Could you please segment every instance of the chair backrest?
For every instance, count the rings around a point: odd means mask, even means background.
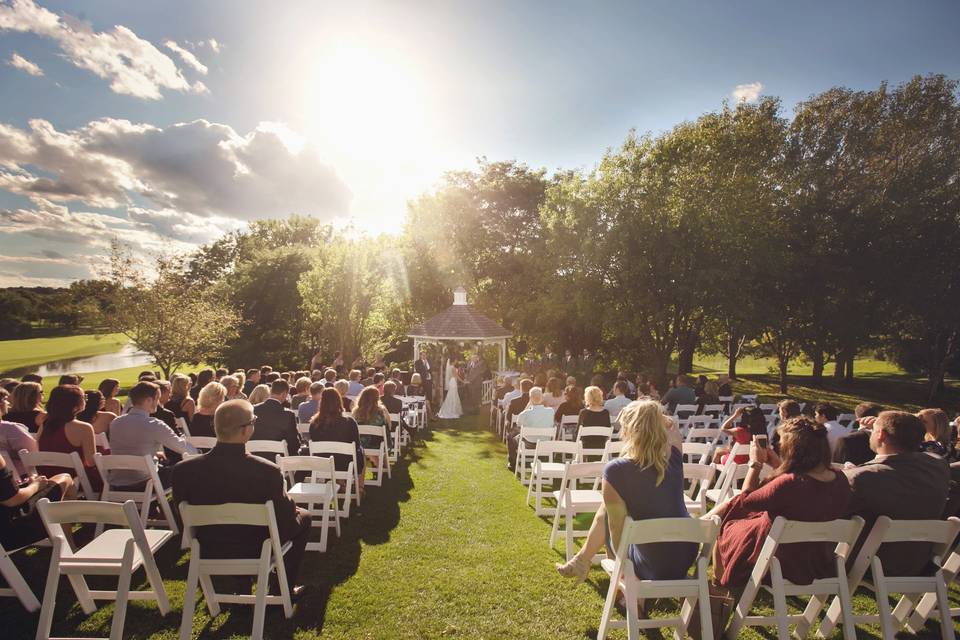
[[[298,423],[297,428],[299,434],[304,437],[308,437],[311,423],[307,422],[305,423]]]
[[[216,446],[217,440],[215,437],[205,436],[186,436],[186,441],[198,450],[210,450]]]
[[[39,451],[33,452],[23,449],[18,452],[20,458],[29,473],[34,474],[38,466],[47,466],[64,468],[73,470],[73,475],[77,478],[84,497],[88,500],[93,500],[97,497],[78,453],[74,451],[70,453]],[[15,469],[11,462],[9,468]]]
[[[342,411],[341,414],[342,417],[348,418],[352,418],[353,416],[352,412],[348,411]]]
[[[624,442],[620,440],[609,440],[605,443],[602,461],[609,461],[620,456],[624,445]]]
[[[613,433],[613,427],[593,426],[583,426],[579,428],[577,435],[577,441],[581,441],[584,437],[604,437],[608,439],[612,437]]]
[[[851,425],[856,419],[855,414],[847,413],[841,413],[837,418],[837,422],[846,427]]]
[[[521,427],[519,435],[520,439],[523,440],[534,441],[546,439],[551,439],[555,436],[555,431],[554,427]]]
[[[391,426],[394,425],[398,424],[401,420],[401,414],[399,413],[389,413],[389,417],[391,422]]]
[[[564,426],[571,425],[579,425],[579,415],[563,415],[561,417],[560,424]]]
[[[145,561],[150,562],[147,557],[152,555],[136,505],[132,500],[121,503],[90,500],[78,501],[74,500],[51,502],[46,498],[42,498],[37,504],[38,513],[54,545],[54,549],[59,551],[60,557],[67,558],[74,556],[63,529],[63,523],[96,523],[100,525],[111,525],[123,527],[131,531],[134,544],[138,546]]]
[[[581,446],[579,442],[551,440],[544,439],[536,441],[535,458],[543,458],[548,457],[552,460],[555,455],[569,456],[575,459],[579,458],[581,450]]]
[[[932,545],[931,556],[945,559],[946,553],[952,547],[960,532],[960,519],[953,517],[946,520],[893,520],[887,516],[879,516],[865,539],[855,560],[848,573],[849,585],[859,585],[878,550],[885,543],[907,542],[928,543]]]
[[[720,403],[724,404],[728,404],[733,402],[734,400],[734,396],[730,395],[732,396],[719,396],[718,399]]]
[[[741,403],[749,404],[747,405],[751,406],[755,406],[758,400],[758,396],[755,394],[746,394],[740,396]]]
[[[191,434],[187,423],[184,417],[178,417],[174,420],[185,437],[189,437]]]
[[[766,416],[778,410],[778,404],[762,403],[758,405],[760,409]]]
[[[114,470],[130,470],[143,472],[147,474],[156,469],[152,456],[146,455],[141,456],[133,455],[121,455],[113,454],[104,456],[98,453],[95,456],[97,466],[105,483],[108,482],[108,472]]]
[[[310,456],[320,455],[318,456],[342,455],[350,457],[349,465],[356,471],[358,470],[357,452],[355,444],[351,442],[347,443],[338,441],[312,441],[308,444]]]
[[[692,461],[696,461],[698,464],[705,465],[709,464],[711,459],[710,457],[714,447],[711,443],[693,442],[683,442],[681,446],[681,452],[684,457],[689,456]]]
[[[246,452],[249,454],[259,454],[264,453],[275,454],[279,457],[288,455],[288,450],[286,441],[282,440],[248,440],[245,445]]]
[[[282,472],[286,474],[291,486],[296,483],[295,472],[310,472],[311,482],[335,482],[335,465],[332,458],[319,456],[284,456],[276,460]]]
[[[107,451],[111,448],[107,434],[103,432],[95,433],[95,446]]]
[[[723,413],[724,409],[724,404],[705,404],[701,412],[701,413],[705,415],[709,415],[714,418],[718,418]]]
[[[683,419],[696,414],[698,410],[698,405],[694,404],[679,404],[675,406],[674,415]]]
[[[387,442],[387,430],[385,425],[375,426],[377,425],[358,425],[358,432],[360,436],[373,436],[381,439],[381,446],[385,447]]]
[[[846,558],[857,539],[864,523],[862,518],[855,516],[850,519],[841,519],[822,522],[807,522],[788,520],[780,515],[774,520],[753,570],[753,577],[759,582],[764,576],[779,545],[783,544],[816,542],[836,544],[834,553]]]
[[[720,527],[720,519],[714,516],[709,518],[663,518],[635,520],[628,516],[625,520],[616,554],[618,558],[628,557],[628,545],[658,542],[688,542],[710,547],[715,543]]]
[[[737,410],[742,409],[750,408],[756,405],[749,403],[736,403],[738,404],[733,404],[729,407],[728,414],[732,416]]]
[[[715,444],[721,436],[723,432],[720,428],[712,428],[692,427],[688,430],[685,441],[690,443],[700,441],[710,444]]]
[[[278,580],[286,581],[285,569],[281,560],[283,555],[273,504],[270,500],[262,504],[230,503],[215,505],[192,505],[186,502],[180,502],[179,507],[184,526],[182,546],[194,548],[192,543],[196,541],[194,528],[213,525],[236,525],[259,526],[268,528],[270,543],[273,550],[274,558],[278,560],[276,568]],[[194,549],[199,552],[199,543]]]
[[[696,497],[698,500],[705,496],[705,492],[710,486],[716,471],[714,467],[708,464],[692,463],[683,463],[683,476],[685,481],[689,481],[689,485],[685,493],[691,497]]]
[[[580,462],[578,463],[567,463],[561,488],[571,488],[566,484],[571,481],[575,481],[585,479],[599,479],[602,475],[605,462]]]
[[[712,428],[715,424],[719,429],[719,419],[710,415],[702,414],[700,415],[694,415],[687,418],[688,434],[690,429],[701,429]]]

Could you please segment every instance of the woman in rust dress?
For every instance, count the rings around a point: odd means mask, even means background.
[[[740,589],[746,584],[775,517],[782,516],[790,520],[814,522],[827,521],[846,517],[852,493],[846,477],[831,467],[831,452],[826,429],[808,418],[792,418],[781,427],[781,464],[772,477],[761,483],[758,477],[769,452],[754,440],[751,445],[749,470],[743,493],[715,507],[711,514],[719,514],[723,519],[719,536],[714,549],[714,580],[719,586],[731,589]],[[796,584],[808,584],[817,578],[833,576],[835,571],[831,545],[823,543],[794,543],[780,546],[776,553],[786,579]]]

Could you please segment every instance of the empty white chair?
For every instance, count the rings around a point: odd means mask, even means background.
[[[262,639],[267,605],[282,605],[285,617],[291,618],[293,611],[283,558],[291,543],[281,545],[272,502],[261,504],[232,503],[217,505],[191,505],[183,501],[179,506],[184,525],[184,539],[190,549],[190,558],[180,631],[180,640],[189,640],[192,636],[192,626],[196,603],[196,590],[199,582],[211,617],[219,615],[221,603],[254,604],[253,628],[250,637],[256,640]],[[197,527],[225,524],[265,527],[268,534],[262,545],[259,557],[222,559],[203,559],[195,531]],[[215,592],[211,578],[215,575],[257,575],[256,594],[223,594]],[[276,572],[281,595],[269,595],[268,577],[272,572]]]
[[[724,413],[724,405],[722,402],[719,404],[705,404],[703,408],[700,412],[700,414],[709,416],[715,420],[718,425]]]
[[[627,516],[616,552],[616,559],[603,559],[600,565],[611,577],[598,632],[598,640],[604,640],[611,628],[627,627],[629,640],[639,640],[640,629],[659,628],[665,626],[676,627],[676,637],[681,638],[686,636],[695,608],[699,608],[701,627],[701,639],[712,640],[713,635],[707,567],[712,549],[719,531],[719,519],[667,518],[636,521]],[[700,545],[695,576],[675,580],[641,580],[636,576],[629,554],[629,545],[661,542],[686,542]],[[644,599],[677,598],[683,601],[678,616],[666,618],[640,619],[638,603]],[[617,595],[620,591],[624,592],[627,617],[626,622],[613,619]]]
[[[606,443],[612,439],[613,435],[613,431],[612,427],[593,426],[581,426],[578,431],[576,440],[581,443],[581,461],[588,461],[602,459]],[[595,446],[589,447],[584,446],[583,442],[585,438],[598,439],[603,438],[603,446]]]
[[[557,505],[550,537],[550,547],[553,548],[560,530],[560,520],[564,519],[563,533],[565,538],[566,559],[570,560],[574,556],[573,541],[574,537],[582,537],[588,535],[588,530],[574,529],[575,516],[580,513],[595,513],[603,503],[602,495],[598,488],[605,462],[592,462],[590,463],[568,463],[561,481],[560,489],[552,493]],[[588,481],[592,487],[591,489],[578,489],[580,481]]]
[[[772,414],[777,413],[778,409],[778,405],[775,403],[762,403],[758,405],[760,409],[765,416],[768,416]]]
[[[863,520],[858,517],[847,520],[836,520],[825,522],[808,522],[792,521],[779,516],[773,522],[740,600],[737,604],[727,635],[735,638],[744,626],[776,626],[779,640],[791,639],[789,628],[791,623],[796,624],[798,637],[804,637],[814,622],[827,595],[836,595],[843,606],[843,635],[846,640],[856,639],[851,598],[845,564],[863,526]],[[811,584],[797,585],[785,579],[776,552],[780,545],[792,543],[821,543],[834,545],[835,576],[815,579]],[[772,594],[774,602],[774,616],[748,615],[761,588]],[[789,614],[786,597],[811,596],[803,614]],[[770,586],[763,584],[768,576]]]
[[[683,463],[683,470],[684,480],[689,483],[684,492],[685,503],[688,511],[691,515],[702,515],[707,513],[707,505],[706,494],[716,471],[713,466],[699,463]]]
[[[189,436],[184,439],[200,452],[205,452],[214,448],[217,444],[217,440],[215,437],[207,436]]]
[[[67,576],[83,612],[91,615],[96,609],[95,600],[115,600],[115,607],[111,624],[110,640],[122,639],[128,600],[156,600],[161,614],[166,616],[170,607],[161,576],[155,562],[155,553],[175,534],[171,531],[144,530],[135,503],[129,500],[121,504],[97,501],[66,501],[53,503],[45,498],[39,501],[37,507],[53,545],[41,612],[36,634],[38,640],[49,639],[53,619],[60,575]],[[121,527],[104,531],[83,547],[72,552],[61,525],[74,523],[96,523],[99,530],[105,525],[115,525]],[[116,590],[90,590],[86,582],[84,575],[114,575],[119,578]],[[130,591],[132,574],[143,566],[151,589],[146,591]]]
[[[371,469],[373,477],[364,482],[372,486],[382,486],[384,474],[391,478],[390,456],[388,452],[387,439],[387,428],[383,425],[379,426],[369,425],[358,425],[358,432],[362,439],[365,436],[379,438],[379,444],[375,447],[364,447],[364,453],[367,459],[375,462],[376,466]]]
[[[555,434],[555,429],[552,427],[521,427],[519,432],[515,465],[515,475],[520,478],[522,484],[527,485],[529,481],[527,477],[527,471],[528,463],[532,464],[535,451],[536,443],[541,440],[552,440]]]
[[[739,465],[735,462],[737,457],[749,455],[749,444],[743,444],[735,443],[731,448],[724,463],[720,467],[720,471],[711,489],[707,490],[707,499],[715,503],[721,502],[733,494],[733,490],[736,481],[744,479],[746,475],[746,464]],[[738,471],[737,466],[745,468]]]
[[[941,635],[944,640],[954,638],[946,572],[960,568],[960,556],[954,546],[960,531],[960,519],[954,517],[947,520],[892,520],[886,516],[880,516],[864,542],[848,574],[848,585],[851,593],[862,585],[875,593],[879,613],[870,615],[853,615],[853,621],[880,625],[884,640],[893,640],[898,630],[909,620],[909,629],[915,633],[922,628],[925,621],[937,609],[941,624]],[[931,561],[936,570],[932,575],[914,576],[888,576],[884,570],[877,552],[883,544],[900,542],[929,543],[931,547]],[[847,613],[844,603],[835,599],[829,608],[820,626],[821,633],[831,633],[841,617]],[[889,600],[891,593],[904,594],[895,608],[891,610]],[[871,580],[864,579],[868,567],[871,572]]]
[[[719,428],[720,424],[720,420],[710,415],[703,414],[691,416],[687,419],[687,435],[691,429],[700,429]]]
[[[29,474],[36,474],[38,466],[46,466],[62,468],[73,476],[77,481],[80,496],[88,500],[95,500],[99,497],[94,490],[78,453],[74,451],[70,453],[39,451],[33,452],[23,449],[19,451],[19,456]]]
[[[141,520],[144,526],[163,524],[175,533],[179,532],[171,507],[167,498],[167,491],[162,485],[152,456],[118,455],[113,454],[105,456],[97,452],[94,459],[103,481],[101,500],[109,502],[121,502],[132,501],[140,506]],[[147,479],[142,490],[130,490],[123,488],[116,488],[110,483],[110,470],[133,470],[145,475]],[[156,520],[149,517],[150,507],[154,500],[158,503],[165,520]],[[102,530],[102,526],[98,527],[97,534]]]
[[[0,545],[0,574],[9,586],[0,588],[0,597],[17,597],[25,609],[31,613],[40,609],[40,603],[20,572],[10,556],[17,551],[28,548],[32,545],[9,550]]]
[[[400,455],[402,455],[402,450],[406,443],[403,438],[405,432],[401,426],[402,416],[398,413],[389,413],[391,423],[390,428],[392,432],[393,436],[392,448],[390,452],[390,460],[395,463],[398,462]]]
[[[712,444],[701,442],[683,442],[681,446],[681,451],[685,461],[706,465],[710,465],[712,461],[712,457],[714,448]]]
[[[529,482],[526,502],[528,507],[532,496],[535,500],[534,504],[536,515],[553,515],[554,508],[542,508],[542,488],[544,481],[551,482],[562,479],[566,468],[566,463],[579,461],[581,451],[580,442],[550,440],[538,440],[533,456],[531,476]]]
[[[620,456],[624,445],[623,441],[619,440],[614,440],[612,439],[605,444],[602,460],[604,462],[608,462],[611,460]]]
[[[723,431],[719,428],[709,427],[706,428],[697,426],[691,426],[686,435],[685,442],[704,442],[716,447],[718,442],[723,435]]]
[[[245,443],[246,454],[255,455],[267,454],[265,457],[272,460],[289,455],[287,443],[285,440],[250,440]]]
[[[321,528],[320,543],[308,542],[306,549],[326,552],[329,527],[332,523],[339,537],[340,525],[336,502],[337,486],[334,459],[317,456],[287,456],[278,459],[277,463],[289,482],[288,496],[299,504],[305,504],[311,516],[311,526]],[[310,474],[304,482],[297,482],[296,477],[297,472],[306,472]]]
[[[678,425],[681,430],[684,431],[689,427],[689,418],[694,415],[696,415],[699,407],[695,404],[677,404],[673,413],[673,416],[677,418]]]
[[[347,456],[350,458],[347,469],[342,471],[335,471],[335,476],[338,481],[338,490],[337,495],[343,502],[342,506],[338,506],[338,517],[349,517],[352,500],[359,506],[360,502],[359,485],[359,464],[356,454],[355,444],[336,441],[310,441],[309,450],[311,456],[318,455],[328,457],[339,455]]]

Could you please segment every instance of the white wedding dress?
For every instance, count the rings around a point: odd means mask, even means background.
[[[454,366],[449,362],[446,367],[445,376],[447,383],[447,389],[444,401],[438,413],[439,419],[459,419],[462,415],[462,407],[458,387],[458,380],[454,373]]]

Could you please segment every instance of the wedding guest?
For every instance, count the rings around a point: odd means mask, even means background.
[[[818,424],[822,424],[826,428],[832,451],[835,450],[838,441],[850,434],[850,428],[844,426],[838,422],[839,412],[835,407],[827,403],[818,403],[815,408],[815,419]]]
[[[385,380],[385,375],[381,372],[374,373],[372,386],[375,387],[379,394],[382,396],[383,392],[383,387]]]
[[[298,455],[300,443],[296,414],[285,406],[289,398],[289,383],[283,380],[278,380],[272,383],[269,396],[261,403],[254,405],[254,412],[257,418],[254,426],[253,439],[281,441],[286,443],[288,455]],[[262,454],[266,457],[270,455],[271,462],[274,457],[270,454]]]
[[[270,394],[270,387],[266,384],[260,384],[255,387],[249,395],[248,401],[255,406],[266,400]]]
[[[678,385],[671,389],[662,397],[661,402],[667,406],[670,413],[674,412],[678,404],[697,404],[697,400],[695,391],[690,385],[690,378],[686,375],[679,375],[676,379]]]
[[[38,450],[37,442],[24,425],[14,422],[3,420],[10,407],[9,394],[5,389],[0,388],[0,450],[8,452],[14,464],[18,477],[26,475],[26,469],[19,457],[19,451],[23,449],[33,452]]]
[[[216,410],[226,399],[226,388],[218,382],[210,382],[198,393],[198,408],[190,424],[190,432],[192,436],[216,437],[213,421]]]
[[[559,377],[551,377],[547,383],[546,391],[543,397],[543,404],[552,409],[556,409],[561,405],[564,400],[563,393],[563,386]]]
[[[196,410],[196,403],[190,394],[191,386],[191,381],[189,377],[180,373],[171,375],[171,393],[170,398],[164,406],[178,418],[183,418],[189,427]]]
[[[382,426],[386,427],[388,449],[392,447],[391,422],[388,410],[381,402],[381,395],[375,386],[367,386],[358,397],[352,413],[355,421],[360,425]],[[378,448],[381,440],[375,436],[361,436],[361,441],[365,448]]]
[[[697,396],[698,404],[698,415],[702,415],[706,405],[715,404],[719,404],[718,386],[717,386],[716,382],[708,380],[704,386],[703,392]]]
[[[954,434],[947,414],[942,409],[928,408],[917,413],[917,417],[921,420],[925,430],[923,441],[920,446],[920,450],[943,457],[950,457],[955,447]]]
[[[77,420],[77,416],[85,407],[85,396],[82,389],[75,385],[61,385],[53,389],[47,402],[47,414],[37,436],[38,450],[65,453],[78,452],[93,489],[99,491],[102,487],[102,481],[95,465],[96,444],[93,427],[88,423]],[[38,473],[49,477],[64,472],[64,468],[42,466],[37,468]]]
[[[310,399],[311,395],[309,390],[311,385],[311,381],[309,377],[300,377],[296,380],[294,388],[295,392],[290,401],[291,407],[292,410],[296,411],[300,405],[302,403]]]
[[[823,522],[845,517],[849,511],[852,493],[845,476],[831,467],[831,452],[826,427],[807,418],[792,418],[781,427],[781,463],[773,475],[761,483],[760,474],[770,450],[751,443],[749,458],[750,465],[741,494],[716,506],[708,515],[720,515],[724,520],[714,550],[714,580],[719,586],[731,589],[740,589],[746,584],[760,549],[776,516],[798,521]],[[832,546],[822,543],[797,543],[780,547],[776,553],[786,579],[796,584],[808,584],[818,578],[836,576]]]
[[[683,464],[681,451],[682,437],[656,401],[642,400],[628,404],[620,413],[621,433],[624,444],[622,454],[604,466],[602,485],[603,502],[596,514],[584,545],[570,561],[556,566],[560,575],[582,581],[586,579],[595,555],[606,544],[610,557],[614,557],[627,515],[636,520],[689,517],[684,500]],[[676,580],[685,577],[696,558],[698,547],[695,543],[658,542],[630,546],[628,553],[635,573],[640,580]]]
[[[337,375],[335,370],[331,368],[324,369],[324,381],[325,387],[329,388],[333,387],[337,378]]]
[[[43,399],[43,389],[39,383],[30,381],[20,382],[11,394],[11,408],[7,415],[7,420],[22,424],[32,433],[37,433],[46,415],[41,406]]]
[[[418,397],[423,396],[425,397],[425,389],[422,383],[422,379],[421,374],[417,373],[412,374],[410,384],[406,386],[405,395]]]
[[[381,372],[386,368],[386,364],[384,360],[384,356],[383,353],[377,353],[372,366],[377,372]]]
[[[312,382],[309,388],[310,399],[300,404],[297,410],[298,418],[299,423],[309,423],[318,410],[322,393],[326,387],[322,381]]]
[[[554,420],[559,426],[563,417],[568,416],[575,415],[579,416],[580,412],[583,408],[583,398],[584,392],[578,387],[574,385],[568,385],[564,390],[564,397],[563,401],[557,408],[554,414]]]
[[[113,420],[117,418],[117,413],[105,410],[106,400],[101,392],[97,390],[85,391],[85,408],[77,416],[77,420],[91,424],[96,434],[103,433],[107,433]]]
[[[227,375],[222,377],[219,382],[223,385],[226,390],[226,396],[225,400],[246,399],[247,397],[242,391],[242,385],[237,377],[237,373],[232,375]]]
[[[194,385],[190,391],[190,395],[195,402],[199,395],[199,393],[209,382],[214,381],[215,375],[215,371],[210,368],[203,369],[197,374],[197,378]]]
[[[591,426],[611,427],[610,413],[604,406],[603,393],[602,389],[596,386],[590,386],[585,389],[584,394],[584,407],[579,413],[579,418],[578,427]]]
[[[357,397],[365,386],[360,382],[361,375],[361,371],[357,369],[352,369],[349,374],[349,385],[347,395]]]
[[[246,379],[242,388],[242,392],[248,397],[253,390],[260,382],[260,370],[252,368],[247,370],[246,375]]]
[[[334,385],[334,387],[341,395],[342,403],[345,411],[349,412],[352,411],[353,404],[353,400],[346,395],[349,388],[349,381],[342,379],[338,379]]]
[[[355,447],[355,455],[358,468],[360,494],[363,492],[363,484],[365,473],[365,458],[356,420],[351,416],[345,418],[340,394],[334,389],[328,389],[324,388],[321,392],[320,400],[317,412],[312,418],[309,432],[310,442],[330,441],[352,443]],[[338,471],[346,471],[351,460],[347,455],[333,454],[335,466]]]
[[[629,389],[626,380],[618,380],[614,385],[612,393],[613,397],[607,400],[603,405],[612,419],[615,419],[622,409],[632,402],[627,396]]]
[[[122,406],[116,396],[119,394],[120,388],[119,380],[111,378],[106,378],[99,383],[98,390],[102,395],[104,400],[102,410],[116,415],[120,415],[122,411]]]
[[[720,374],[717,381],[718,385],[718,397],[733,397],[733,392],[730,383],[730,379],[728,374]]]
[[[60,473],[48,478],[43,475],[31,479],[22,486],[12,469],[7,467],[5,460],[0,455],[0,542],[4,549],[11,551],[47,539],[47,532],[38,511],[32,508],[26,516],[19,515],[25,504],[32,499],[37,500],[39,496],[55,503],[63,499],[71,500],[76,499],[76,488],[70,474]],[[69,535],[70,527],[65,527],[65,534]]]

